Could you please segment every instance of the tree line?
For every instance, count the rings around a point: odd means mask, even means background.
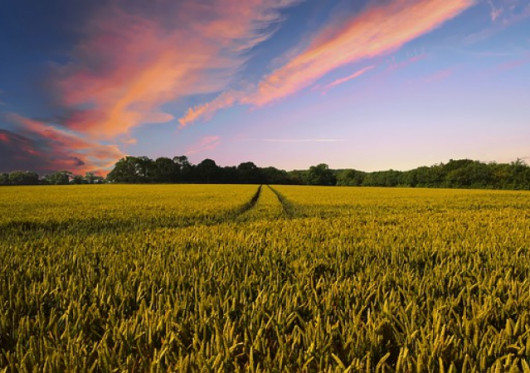
[[[9,173],[0,173],[0,185],[55,185],[78,184],[98,184],[106,182],[105,178],[94,174],[95,173],[88,172],[84,175],[75,175],[71,172],[67,171],[59,171],[44,175],[42,178],[39,174],[33,171],[14,171]]]
[[[272,167],[258,167],[252,162],[244,162],[236,166],[219,167],[213,159],[206,159],[196,165],[190,163],[186,156],[177,156],[173,158],[161,157],[154,160],[144,156],[140,157],[127,156],[118,161],[105,179],[88,172],[84,177],[67,171],[62,171],[39,177],[38,173],[27,171],[16,171],[9,173],[0,174],[0,185],[75,184],[90,184],[107,182],[114,183],[199,183],[250,184],[274,184],[346,186],[417,187],[468,188],[497,189],[530,189],[530,168],[524,161],[519,159],[510,163],[485,163],[468,159],[452,160],[446,163],[420,167],[407,171],[392,170],[371,172],[365,172],[353,169],[332,170],[324,163],[302,170],[286,171]]]

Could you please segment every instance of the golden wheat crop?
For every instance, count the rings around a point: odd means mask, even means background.
[[[101,186],[0,188],[0,371],[325,371],[329,372],[530,371],[530,193],[524,192],[272,186],[130,186],[106,185]]]

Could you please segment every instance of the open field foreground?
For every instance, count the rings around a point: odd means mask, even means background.
[[[286,371],[483,372],[487,371],[530,372],[530,192],[355,188],[236,185],[103,185],[52,187],[1,187],[0,193],[0,371]]]

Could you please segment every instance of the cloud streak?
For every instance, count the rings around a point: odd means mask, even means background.
[[[192,0],[185,0],[180,2],[164,2],[164,12],[143,12],[111,6],[94,16],[85,26],[83,38],[71,52],[71,62],[57,68],[54,87],[57,93],[59,103],[67,112],[66,126],[80,132],[88,133],[95,137],[108,139],[129,132],[131,128],[150,123],[164,123],[172,120],[173,116],[162,109],[162,105],[188,96],[214,92],[224,88],[236,74],[246,61],[246,51],[270,37],[271,33],[266,31],[269,25],[280,20],[279,9],[293,4],[296,0],[253,0],[249,1],[227,0],[197,2]]]
[[[186,153],[186,155],[191,155],[215,149],[220,143],[221,139],[219,136],[206,136],[201,139],[198,143],[190,147]]]
[[[77,133],[60,129],[46,123],[21,116],[17,114],[12,113],[4,115],[5,120],[17,126],[19,133],[5,130],[0,132],[0,139],[5,143],[10,145],[5,159],[13,164],[6,164],[3,168],[15,169],[17,164],[24,164],[24,160],[32,161],[35,166],[27,168],[43,172],[50,172],[60,170],[67,170],[79,173],[92,172],[103,174],[119,159],[124,156],[116,145],[108,145],[84,139]]]
[[[218,111],[225,108],[232,106],[239,101],[244,97],[244,93],[239,91],[231,90],[223,93],[210,102],[200,105],[188,109],[183,117],[178,120],[182,128],[183,127],[199,119],[209,119]]]
[[[435,29],[473,5],[475,0],[392,0],[380,3],[373,1],[361,12],[344,21],[332,19],[314,36],[308,46],[299,53],[294,55],[283,65],[264,77],[255,87],[242,93],[230,91],[220,94],[219,99],[191,109],[180,119],[181,123],[188,124],[196,120],[211,117],[215,111],[239,103],[258,107],[266,105],[293,94],[311,85],[330,72],[340,67],[390,53],[398,49],[408,42]],[[350,80],[356,76],[349,76]]]
[[[261,106],[292,94],[308,86],[329,72],[344,65],[375,57],[395,51],[406,43],[434,29],[446,21],[454,17],[473,4],[473,0],[456,0],[452,1],[442,0],[395,0],[376,6],[371,6],[349,21],[342,25],[340,29],[326,28],[322,34],[332,34],[329,38],[318,34],[310,47],[283,66],[270,74],[260,83],[256,92],[244,101],[257,106]]]
[[[503,31],[509,27],[530,18],[530,5],[527,0],[489,0],[483,4],[485,4],[489,7],[491,24],[487,24],[485,28],[464,38],[463,42],[470,44],[481,42]]]
[[[325,92],[326,91],[332,88],[345,83],[351,80],[359,77],[364,74],[368,71],[373,69],[377,66],[373,65],[371,65],[359,70],[352,74],[348,76],[338,79],[337,79],[324,87]]]
[[[135,0],[124,2],[112,0],[98,7],[95,13],[89,14],[77,31],[80,37],[67,55],[67,62],[53,65],[45,87],[57,113],[52,121],[41,121],[10,113],[5,117],[17,127],[17,132],[2,132],[2,144],[15,139],[21,146],[19,150],[10,149],[11,157],[24,157],[23,152],[40,157],[45,161],[35,162],[41,170],[67,169],[78,172],[98,170],[103,173],[123,154],[116,145],[105,145],[109,141],[119,141],[123,147],[135,143],[130,130],[148,124],[165,123],[175,119],[162,105],[175,102],[185,97],[216,92],[225,88],[239,72],[248,59],[248,51],[271,36],[274,24],[282,21],[280,10],[294,4],[300,0],[225,0],[183,1],[160,0],[152,7]],[[219,102],[227,96],[213,106],[211,110],[226,104]],[[202,145],[204,149],[212,147],[211,143]],[[205,110],[194,115],[208,115]]]

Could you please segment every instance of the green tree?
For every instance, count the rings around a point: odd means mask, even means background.
[[[220,168],[217,165],[212,159],[205,159],[196,166],[197,181],[204,183],[216,183]]]
[[[460,161],[452,161],[452,165],[451,169],[446,176],[446,185],[452,187],[465,187],[484,188],[492,185],[493,183],[491,179],[491,169],[486,164],[476,161],[462,160]]]
[[[142,183],[150,183],[154,182],[155,169],[155,165],[154,161],[146,156],[141,156],[136,158],[136,173],[138,177]]]
[[[265,183],[270,184],[291,184],[295,182],[290,178],[288,173],[284,170],[280,170],[274,167],[268,167],[260,169],[262,175]]]
[[[310,167],[307,177],[308,184],[313,185],[336,185],[336,178],[332,170],[330,170],[327,164],[322,163],[318,165]]]
[[[9,174],[7,173],[0,173],[0,185],[9,185]]]
[[[86,172],[85,177],[84,176],[85,181],[89,184],[94,184],[96,181],[98,177],[92,172]]]
[[[59,171],[54,173],[46,175],[45,179],[48,184],[55,185],[66,185],[70,183],[70,178],[72,177],[72,173],[68,171]]]
[[[365,176],[364,172],[351,169],[346,170],[342,170],[338,172],[337,177],[337,185],[344,186],[358,186],[362,185]]]
[[[239,182],[243,183],[254,184],[259,184],[263,182],[263,177],[260,169],[252,162],[245,162],[240,164],[237,168]]]
[[[81,175],[74,175],[71,181],[71,184],[87,184],[87,182],[85,178]]]
[[[169,158],[165,157],[160,157],[155,160],[153,170],[153,181],[159,183],[172,183],[178,181],[179,171],[179,166],[174,161]]]
[[[193,167],[186,156],[182,155],[183,156],[174,156],[173,161],[176,166],[177,171],[178,175],[176,180],[178,181],[176,182],[190,182],[192,178],[193,168]]]
[[[14,171],[9,174],[9,184],[14,185],[35,185],[39,184],[39,177],[37,173],[36,172],[28,171]]]
[[[138,160],[136,157],[128,156],[127,157],[120,159],[115,165],[112,171],[107,175],[107,179],[112,182],[121,183],[137,183],[141,182],[141,178],[138,174],[138,165],[137,167]]]
[[[517,189],[530,189],[530,168],[522,159],[518,159],[515,161],[510,163],[510,168],[511,174],[510,176],[512,188]]]

